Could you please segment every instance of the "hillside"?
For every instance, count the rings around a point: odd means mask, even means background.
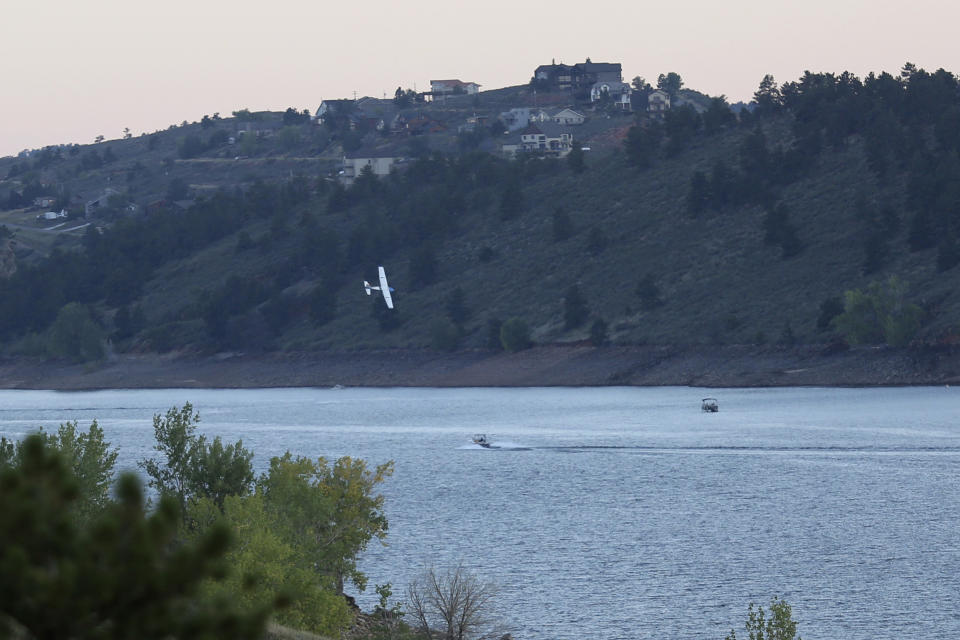
[[[600,319],[613,346],[833,344],[852,336],[828,321],[842,309],[845,293],[898,278],[904,293],[895,308],[917,305],[919,318],[908,339],[915,343],[952,344],[960,323],[957,268],[952,258],[956,212],[957,141],[941,132],[957,117],[955,77],[920,71],[909,80],[893,80],[903,99],[887,97],[883,77],[854,82],[845,76],[809,76],[771,92],[771,102],[734,116],[721,100],[690,93],[699,108],[677,107],[662,122],[645,115],[593,114],[574,137],[586,147],[582,172],[566,159],[526,157],[506,161],[492,154],[502,137],[495,126],[476,135],[457,134],[457,123],[479,113],[490,117],[532,98],[520,87],[413,107],[409,113],[445,125],[424,136],[396,138],[369,131],[362,144],[403,145],[411,158],[389,179],[363,175],[347,190],[335,182],[345,146],[357,146],[356,131],[291,120],[290,113],[257,115],[258,139],[242,153],[226,139],[252,124],[241,116],[62,152],[57,160],[0,159],[0,202],[16,203],[12,194],[30,184],[60,185],[73,206],[109,185],[125,185],[107,207],[49,230],[34,219],[38,210],[21,207],[0,212],[0,220],[13,232],[18,269],[0,289],[7,314],[1,333],[7,352],[87,358],[89,353],[50,350],[58,312],[72,302],[85,307],[94,336],[111,337],[114,351],[301,351],[393,349],[474,349],[495,346],[501,322],[522,319],[536,345],[587,341]],[[396,313],[387,316],[380,300],[363,295],[362,279],[374,280],[378,262],[385,265],[395,290]],[[954,95],[940,102],[934,90],[952,82]],[[184,146],[192,135],[201,142],[195,154]],[[89,154],[111,155],[99,168]]]

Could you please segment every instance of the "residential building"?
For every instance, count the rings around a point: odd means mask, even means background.
[[[611,82],[622,82],[622,68],[620,63],[594,63],[588,58],[585,62],[572,65],[558,64],[554,63],[538,66],[534,72],[534,79],[554,89],[567,90],[586,90],[596,83],[604,81]]]
[[[648,102],[647,111],[653,114],[661,114],[670,109],[671,105],[670,97],[668,93],[659,89],[658,89],[651,92],[648,97]]]
[[[551,118],[553,123],[561,125],[582,125],[586,119],[584,115],[570,108],[564,108],[553,112]]]
[[[350,187],[366,166],[370,168],[373,174],[379,177],[387,176],[393,168],[399,164],[406,162],[406,157],[398,148],[390,146],[376,148],[368,147],[344,154],[343,167],[339,175],[341,182],[346,186]]]
[[[621,63],[592,63],[589,58],[585,62],[574,65],[575,73],[575,86],[580,87],[587,87],[591,86],[597,82],[623,82]]]
[[[333,99],[322,101],[315,114],[314,119],[319,124],[323,124],[325,119],[330,116],[339,115],[345,115],[353,112],[356,108],[356,101],[351,99]]]
[[[533,77],[536,81],[545,84],[550,87],[563,90],[570,89],[573,83],[573,79],[572,66],[553,62],[549,65],[540,65],[535,69]]]
[[[464,82],[457,79],[451,80],[430,80],[431,88],[430,94],[434,101],[441,101],[452,95],[472,95],[478,93],[480,88],[479,84],[472,82]]]
[[[107,187],[101,195],[94,199],[86,202],[84,209],[84,215],[88,216],[96,212],[98,209],[106,207],[111,196],[121,193],[115,189]]]
[[[530,123],[530,118],[531,108],[527,107],[516,107],[509,110],[510,111],[501,112],[499,116],[500,121],[504,123],[508,131],[513,132],[524,128]]]
[[[33,203],[34,206],[40,208],[48,208],[53,206],[57,199],[55,196],[42,196],[34,198]]]
[[[487,127],[490,125],[489,116],[475,114],[467,118],[464,124],[459,125],[457,129],[458,133],[473,132]]]
[[[572,148],[573,136],[568,128],[551,123],[531,123],[521,131],[507,139],[501,146],[504,155],[512,156],[519,152],[538,154],[562,157],[568,154]]]
[[[596,103],[608,99],[613,107],[626,111],[631,111],[632,107],[631,100],[632,88],[629,84],[616,81],[601,81],[593,84],[591,88],[590,97],[592,103]]]
[[[524,128],[531,123],[551,123],[563,125],[576,125],[583,124],[585,116],[569,108],[547,109],[532,107],[516,107],[499,114],[499,118],[510,132],[517,131]]]

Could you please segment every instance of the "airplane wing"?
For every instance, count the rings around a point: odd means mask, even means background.
[[[387,306],[388,308],[393,309],[394,307],[391,295],[391,290],[388,284],[383,265],[378,267],[379,274],[380,288]]]

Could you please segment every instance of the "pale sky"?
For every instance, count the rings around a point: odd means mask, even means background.
[[[225,116],[236,110],[316,109],[322,99],[370,95],[391,97],[397,87],[427,89],[432,78],[478,82],[484,90],[526,83],[537,65],[552,62],[621,62],[626,82],[639,74],[655,85],[658,74],[676,71],[686,86],[711,95],[725,94],[731,102],[750,99],[764,74],[771,73],[781,83],[798,79],[805,70],[838,73],[848,70],[862,77],[871,71],[896,73],[907,60],[931,72],[941,67],[960,74],[960,3],[936,0],[895,3],[878,0],[808,0],[802,3],[775,0],[535,1],[366,0],[253,2],[246,0],[0,0],[0,156],[57,143],[92,143],[96,135],[119,139],[127,126],[135,136],[218,112]]]

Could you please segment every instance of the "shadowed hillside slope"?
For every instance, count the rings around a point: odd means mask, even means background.
[[[215,188],[178,212],[166,210],[109,223],[9,278],[0,294],[8,313],[1,333],[6,344],[24,353],[46,353],[65,305],[75,303],[87,309],[94,339],[111,337],[114,350],[308,350],[392,348],[498,348],[502,322],[521,319],[534,344],[608,340],[615,345],[786,344],[884,341],[866,330],[860,335],[835,323],[849,292],[896,288],[893,311],[874,312],[881,334],[884,314],[916,307],[916,325],[903,342],[952,343],[960,326],[960,301],[957,297],[958,142],[951,126],[958,121],[957,84],[951,73],[914,71],[913,77],[808,75],[781,88],[767,85],[753,111],[734,116],[721,97],[698,109],[688,105],[672,110],[663,121],[643,115],[616,119],[596,133],[598,140],[615,142],[584,153],[582,169],[569,158],[526,156],[510,161],[471,148],[478,140],[452,136],[444,143],[424,143],[403,169],[384,179],[363,174],[345,190],[318,164],[286,169],[286,176],[251,176],[235,189]],[[395,312],[387,312],[379,298],[364,296],[362,280],[376,280],[376,264],[384,264],[394,289]],[[21,294],[26,286],[54,290],[27,301]],[[496,134],[477,148],[496,146]]]

